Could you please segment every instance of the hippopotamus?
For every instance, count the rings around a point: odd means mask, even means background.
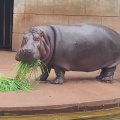
[[[105,81],[111,81],[113,78],[116,67],[120,62],[120,34],[113,30],[107,27],[102,25],[96,24],[80,23],[82,24],[70,25],[59,25],[39,26],[30,28],[23,36],[21,47],[17,53],[15,58],[19,61],[24,61],[33,62],[39,59],[44,63],[44,70],[38,80],[45,81],[46,81],[49,75],[48,70],[50,73],[50,71],[52,67],[55,71],[56,75],[55,79],[51,81],[51,83],[56,84],[61,84],[65,81],[64,80],[65,71],[79,71],[88,72],[95,71],[100,69],[101,70],[100,74],[96,77],[98,80]]]

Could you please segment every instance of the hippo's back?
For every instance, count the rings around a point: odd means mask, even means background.
[[[117,65],[120,61],[120,35],[116,32],[104,26],[99,25],[87,24],[82,24],[78,25],[64,26],[57,25],[51,26],[52,30],[54,31],[55,39],[54,58],[53,60],[54,64],[66,70],[79,71],[91,71],[106,67],[111,67]]]

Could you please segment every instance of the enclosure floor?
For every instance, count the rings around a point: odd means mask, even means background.
[[[51,113],[57,113],[86,111],[93,110],[109,108],[114,107],[119,107],[120,105],[120,66],[119,64],[115,73],[114,80],[111,82],[101,82],[95,79],[95,77],[101,72],[99,71],[91,72],[87,73],[83,72],[66,72],[65,79],[65,83],[61,85],[56,85],[52,84],[51,85],[49,81],[54,79],[55,75],[54,70],[52,70],[49,77],[47,82],[40,82],[36,87],[36,89],[28,92],[18,91],[20,92],[8,92],[4,93],[0,92],[0,115],[6,115],[27,114],[39,114],[46,113],[44,114]],[[14,77],[15,75],[15,71],[14,69],[17,62],[16,60],[15,62],[15,56],[16,52],[0,51],[0,73],[2,73],[7,76]],[[31,81],[34,82],[33,78]]]

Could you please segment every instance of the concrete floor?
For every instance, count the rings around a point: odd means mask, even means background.
[[[66,79],[65,83],[61,85],[56,85],[48,83],[50,82],[43,83],[41,82],[36,88],[36,90],[25,92],[20,91],[16,93],[17,92],[0,93],[0,115],[29,114],[50,113],[70,112],[74,112],[92,110],[102,109],[114,107],[119,107],[120,105],[120,66],[119,64],[115,73],[114,79],[112,82],[108,83],[98,81],[94,78],[99,74],[100,71],[91,72],[87,73],[83,72],[67,72],[65,78]],[[14,58],[16,53],[15,52],[1,51],[0,52],[0,73],[2,73],[6,75],[7,76],[14,77],[15,75],[15,71],[14,69],[17,62],[16,62]],[[48,79],[49,80],[55,79],[55,75],[53,69]]]

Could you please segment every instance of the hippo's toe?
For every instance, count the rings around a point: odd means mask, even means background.
[[[50,84],[63,84],[63,80],[64,82],[63,78],[56,78],[50,82],[52,83]]]
[[[109,76],[108,78],[108,76],[104,77],[100,75],[95,78],[102,81],[111,81],[113,78],[113,76]]]

